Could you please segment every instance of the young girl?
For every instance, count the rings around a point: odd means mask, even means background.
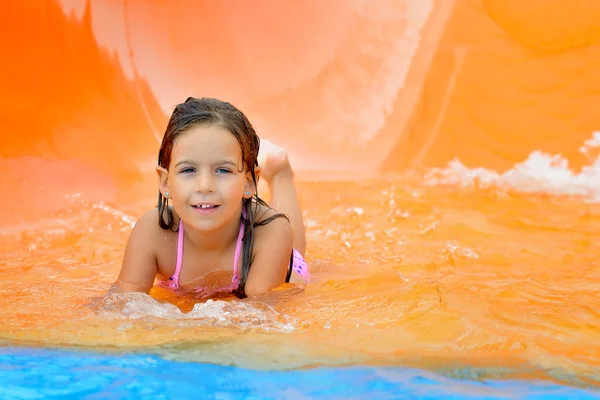
[[[159,182],[158,208],[145,213],[136,224],[127,243],[121,270],[115,286],[121,292],[139,291],[148,293],[158,275],[160,285],[169,289],[185,292],[211,292],[227,290],[241,297],[260,295],[284,282],[288,282],[293,271],[305,277],[309,272],[303,258],[306,243],[303,223],[293,182],[293,173],[285,151],[272,145],[267,151],[262,150],[260,167],[258,161],[260,141],[247,117],[231,104],[214,99],[188,98],[185,102],[176,106],[168,123],[159,152],[157,171]],[[257,196],[257,183],[259,174],[266,180],[277,212]]]

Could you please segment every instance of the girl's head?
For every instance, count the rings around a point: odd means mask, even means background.
[[[188,98],[185,102],[176,106],[168,123],[159,152],[157,171],[159,175],[159,224],[164,229],[173,229],[173,215],[167,204],[170,200],[177,214],[187,223],[200,229],[217,229],[239,213],[243,205],[247,209],[256,193],[257,175],[259,171],[257,161],[260,142],[254,129],[244,114],[231,104],[216,99],[204,98],[200,99]]]
[[[255,223],[256,207],[268,207],[257,195],[257,176],[260,171],[257,160],[260,142],[253,127],[242,112],[230,104],[216,99],[204,98],[188,98],[185,102],[176,106],[167,126],[159,153],[157,170],[159,177],[159,224],[164,229],[175,229],[172,210],[169,206],[170,201],[176,213],[187,226],[206,231],[214,231],[226,226],[230,221],[232,227],[242,219],[244,227],[240,280],[236,293],[239,297],[245,297],[244,288],[252,262],[252,255],[254,239],[254,228],[280,217],[288,218],[280,213]]]

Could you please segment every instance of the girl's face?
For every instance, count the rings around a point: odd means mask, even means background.
[[[241,213],[242,199],[251,197],[255,190],[251,175],[248,171],[243,170],[243,163],[241,149],[236,137],[229,131],[216,125],[195,125],[180,134],[173,146],[168,172],[159,167],[160,189],[164,196],[167,191],[175,211],[186,224],[200,231],[215,231],[224,226],[234,218],[239,219]]]

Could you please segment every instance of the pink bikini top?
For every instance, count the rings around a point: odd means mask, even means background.
[[[178,234],[177,257],[175,273],[170,277],[168,281],[163,281],[158,284],[172,290],[179,290],[179,278],[181,271],[183,259],[184,228],[182,220],[180,220]],[[308,277],[308,267],[306,262],[299,252],[293,249],[288,268],[288,273],[286,277],[286,282],[289,282],[292,270],[304,277]],[[232,285],[232,290],[238,287],[240,282],[239,273],[239,262],[242,248],[244,231],[244,224],[242,220],[239,231],[234,258]],[[202,291],[204,287],[197,287],[194,292]]]

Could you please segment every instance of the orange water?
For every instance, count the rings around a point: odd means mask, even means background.
[[[577,150],[600,122],[592,107],[597,96],[598,34],[589,19],[600,11],[593,1],[552,1],[542,10],[515,2],[474,1],[436,2],[420,28],[421,41],[413,52],[408,39],[404,54],[413,53],[404,84],[393,97],[386,94],[396,73],[390,55],[417,3],[407,1],[350,6],[344,3],[306,2],[296,11],[269,1],[232,14],[223,6],[196,5],[185,14],[211,15],[224,40],[239,38],[242,27],[248,35],[225,54],[216,44],[186,53],[191,25],[179,12],[166,13],[163,2],[105,2],[106,8],[127,6],[127,35],[106,39],[111,25],[102,25],[102,5],[71,2],[16,1],[6,7],[0,37],[9,62],[0,67],[2,142],[0,157],[3,193],[0,211],[0,292],[0,343],[152,351],[169,358],[275,369],[348,364],[409,365],[465,377],[541,377],[597,386],[600,364],[599,261],[600,206],[585,196],[569,196],[521,185],[431,185],[425,172],[458,157],[469,166],[505,170],[537,149],[564,156],[577,168],[590,163]],[[308,284],[292,283],[256,301],[179,298],[155,288],[150,296],[102,297],[117,275],[126,239],[137,216],[154,206],[156,188],[152,169],[169,102],[191,87],[200,96],[201,82],[186,63],[196,63],[203,74],[222,82],[222,93],[241,102],[270,138],[287,145],[298,168],[298,188],[307,226],[309,261],[314,275]],[[297,65],[263,58],[254,65],[248,51],[273,50],[299,60]],[[119,57],[98,44],[101,37],[132,51]],[[241,27],[233,23],[248,14],[267,22]],[[155,44],[160,56],[149,66],[143,52]],[[153,68],[167,68],[174,83],[159,80]],[[211,62],[197,64],[204,54],[215,54]],[[206,88],[212,96],[220,89],[214,82]],[[375,124],[383,109],[389,109],[380,125]],[[79,15],[64,16],[73,4]],[[159,16],[168,23],[151,25]],[[373,96],[372,109],[362,103]]]

